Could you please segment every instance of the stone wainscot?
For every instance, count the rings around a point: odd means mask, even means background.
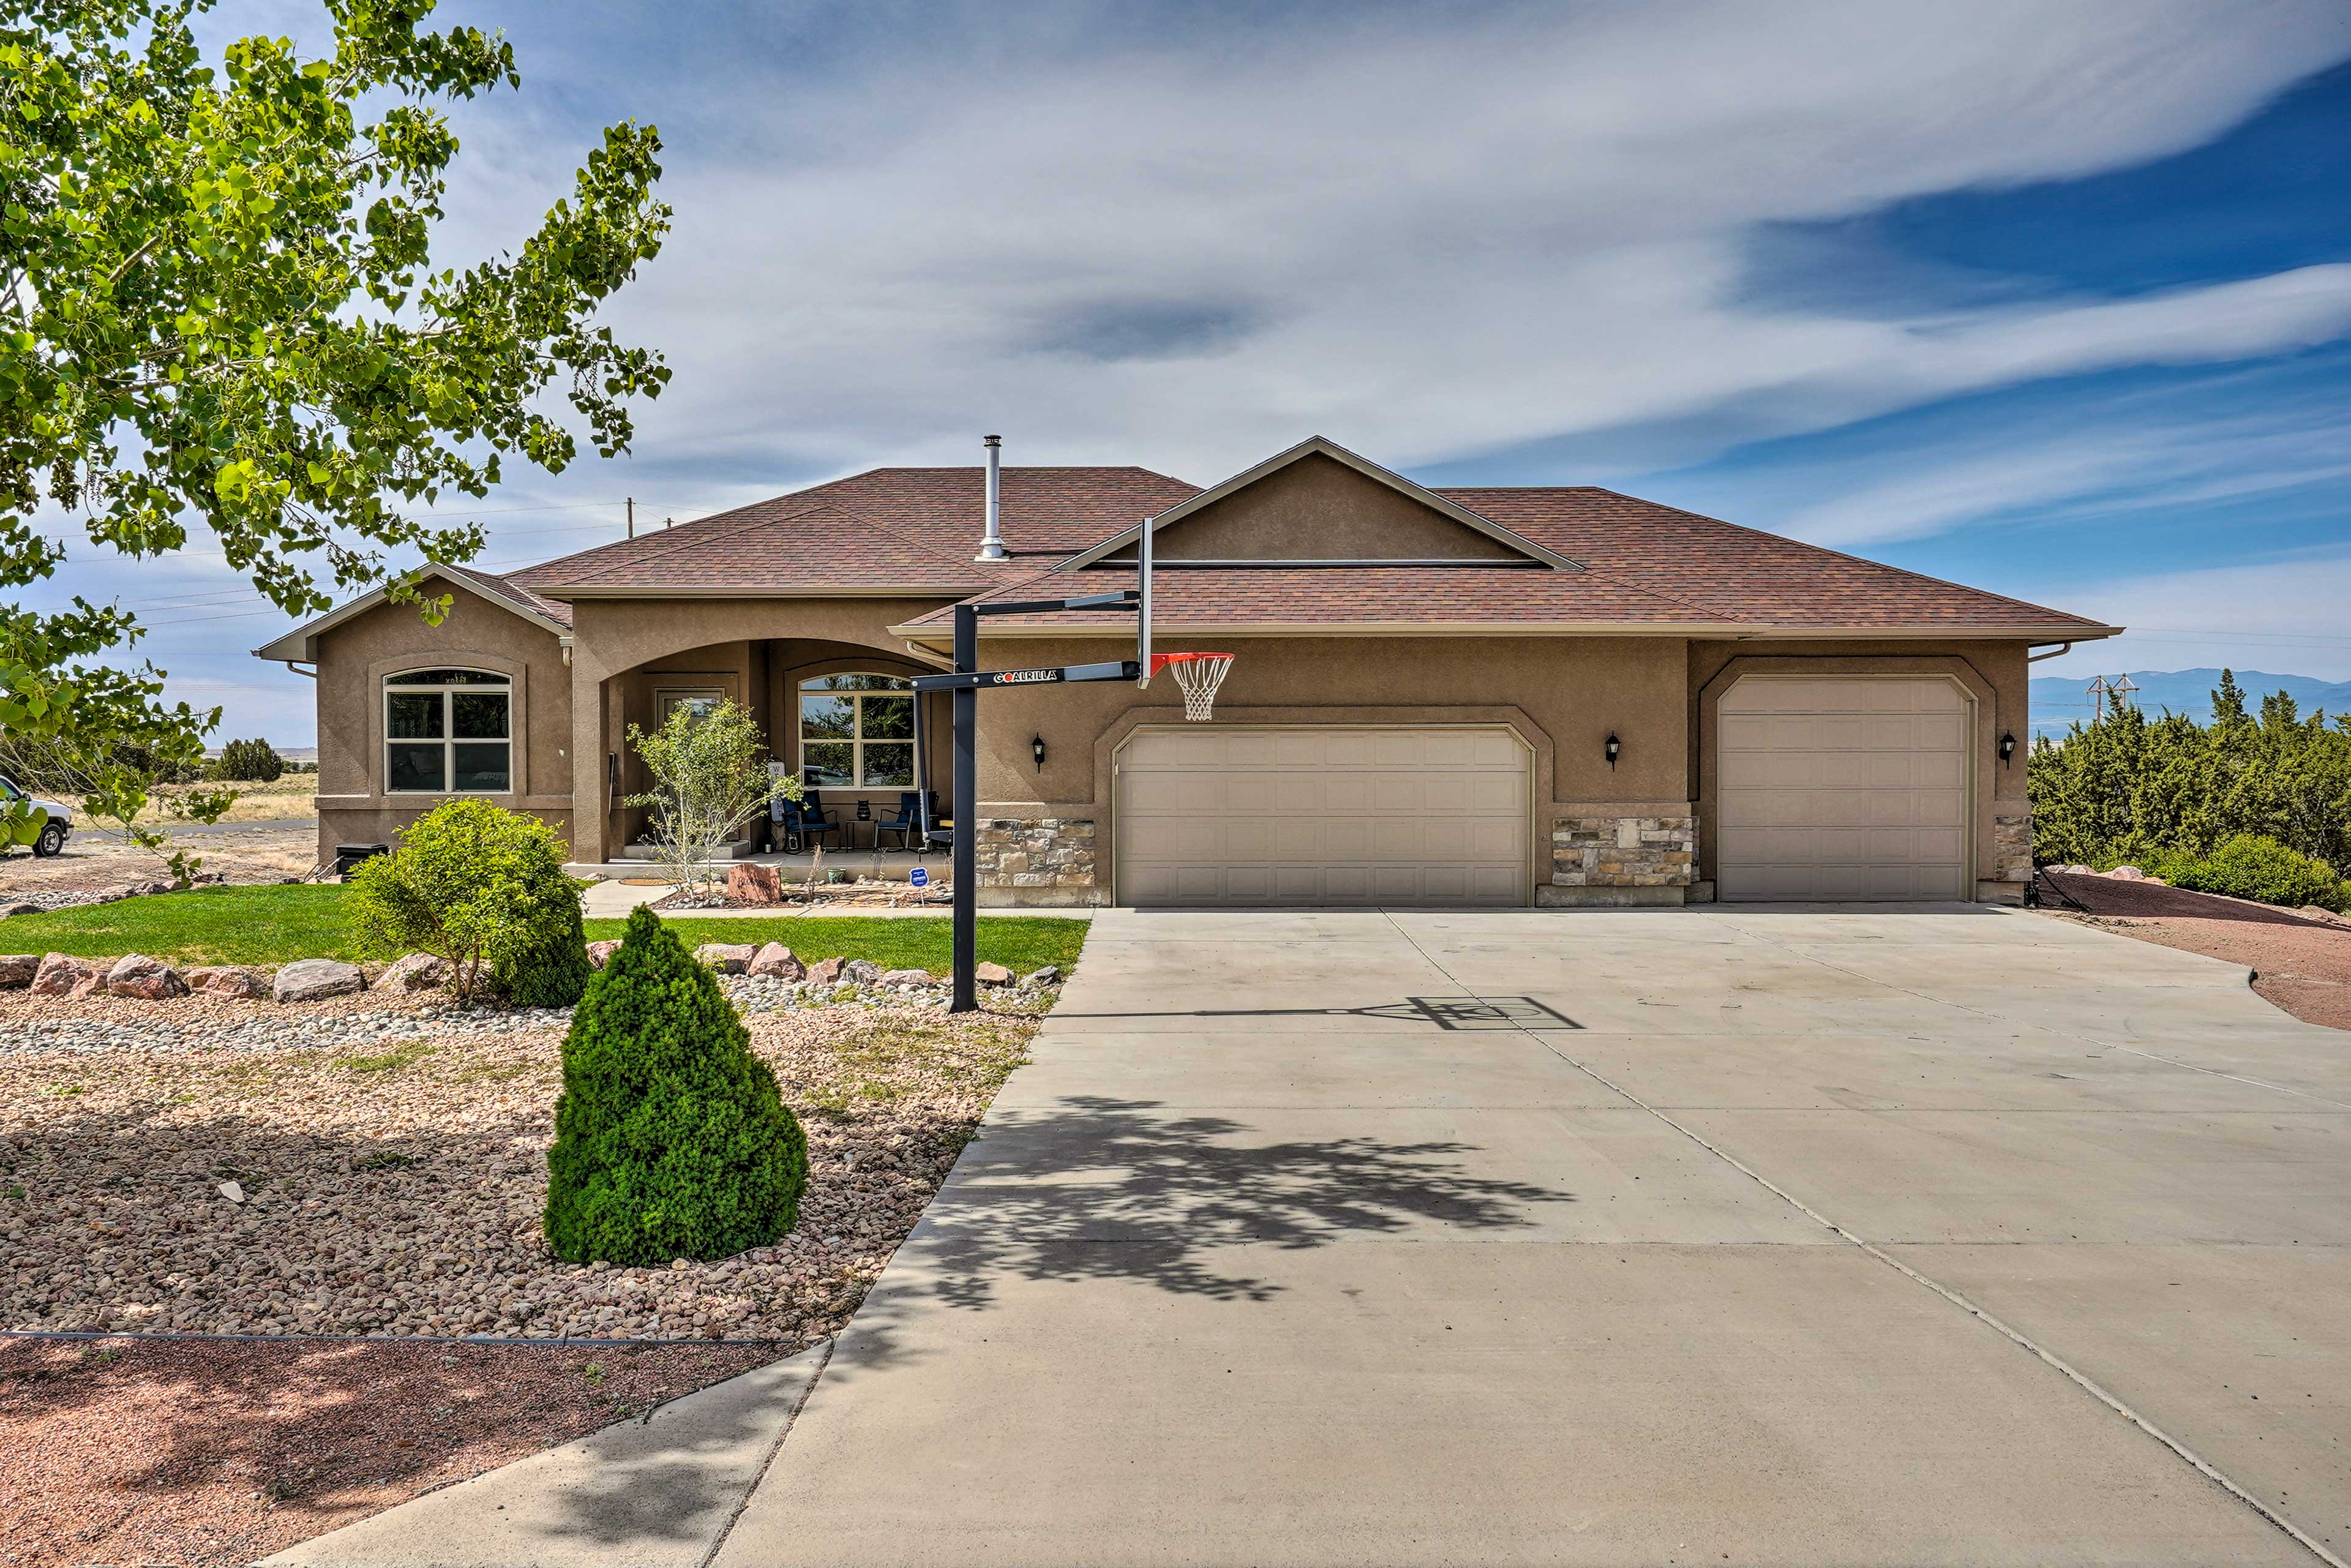
[[[1089,818],[981,818],[975,848],[978,903],[992,905],[1088,905],[1099,902],[1095,822]]]
[[[1681,891],[1697,882],[1696,817],[1690,813],[1666,815],[1573,815],[1555,818],[1552,836],[1552,889],[1585,890],[1581,893],[1553,893],[1540,902],[1682,902]]]

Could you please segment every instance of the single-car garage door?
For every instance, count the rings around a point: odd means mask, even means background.
[[[1739,680],[1720,699],[1718,714],[1717,893],[1724,900],[1928,900],[1969,897],[1968,813],[1970,706],[1958,685],[1940,678],[1749,677]]]
[[[1120,903],[1136,906],[1524,905],[1530,898],[1531,755],[1510,730],[1485,727],[1286,727],[1204,725],[1137,730],[1121,747],[1117,763],[1115,892]]]

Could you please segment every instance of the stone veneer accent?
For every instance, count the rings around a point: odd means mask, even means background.
[[[1563,816],[1553,821],[1552,883],[1558,886],[1623,887],[1685,887],[1696,881],[1696,819],[1694,815],[1654,816]]]
[[[1994,848],[1995,868],[1993,880],[2011,883],[2031,882],[2033,868],[2032,812],[2028,807],[1996,810],[1994,821]]]
[[[1062,889],[1093,889],[1096,885],[1095,824],[1092,820],[1049,818],[982,818],[975,847],[977,883],[979,888]]]

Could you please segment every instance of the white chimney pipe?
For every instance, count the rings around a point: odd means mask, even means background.
[[[980,553],[974,559],[978,561],[998,561],[1008,559],[1000,535],[1000,458],[1001,436],[988,434],[984,439],[987,455],[985,537]]]

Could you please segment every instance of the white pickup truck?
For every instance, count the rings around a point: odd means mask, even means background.
[[[40,857],[53,857],[60,852],[71,830],[69,808],[55,800],[30,795],[5,776],[0,776],[0,811],[11,810],[19,800],[46,810],[48,818],[33,845],[34,853]]]

